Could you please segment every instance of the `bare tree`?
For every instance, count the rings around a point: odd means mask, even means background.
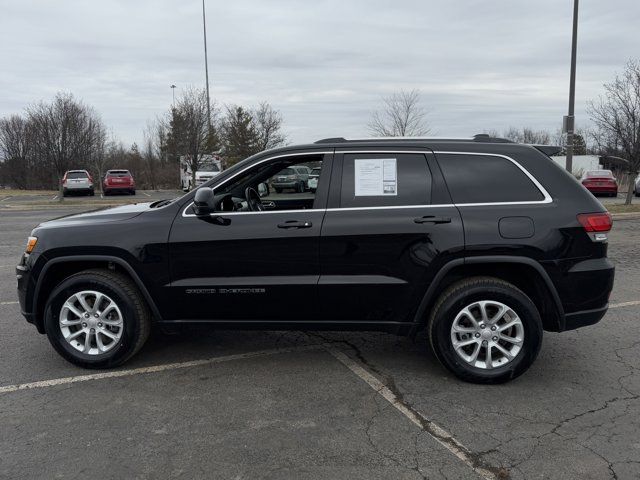
[[[426,120],[426,111],[422,108],[420,100],[420,92],[416,89],[409,91],[401,91],[383,99],[384,107],[383,111],[377,111],[373,112],[371,120],[368,125],[368,129],[371,134],[375,136],[395,137],[402,136],[423,136],[428,134],[430,130]]]
[[[273,109],[269,103],[265,102],[261,102],[257,108],[252,111],[258,136],[258,149],[265,150],[284,145],[286,142],[286,137],[282,131],[282,125],[283,121],[282,116],[279,111]]]
[[[5,178],[19,189],[28,189],[29,177],[31,145],[30,132],[30,125],[24,117],[17,115],[13,115],[5,119],[0,119],[0,157],[4,159],[3,168],[3,173]]]
[[[521,130],[515,127],[511,127],[502,134],[504,138],[520,143],[540,145],[548,145],[551,141],[551,134],[544,130],[535,130],[529,127],[525,127]]]
[[[99,150],[104,144],[104,125],[94,110],[76,99],[70,94],[58,93],[51,103],[41,102],[27,109],[28,120],[33,129],[32,141],[33,155],[37,162],[43,164],[49,163],[55,173],[58,184],[60,202],[63,198],[61,178],[66,170],[73,167],[77,168],[91,162],[92,158],[99,154]]]
[[[599,138],[599,143],[619,151],[621,156],[628,161],[628,182],[629,186],[625,204],[631,204],[633,192],[633,184],[640,168],[640,60],[629,60],[622,75],[618,75],[611,83],[604,84],[605,93],[596,100],[589,103],[589,114],[597,129],[596,138]]]

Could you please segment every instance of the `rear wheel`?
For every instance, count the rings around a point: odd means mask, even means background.
[[[70,362],[85,368],[110,368],[123,363],[136,353],[146,341],[150,330],[150,315],[145,301],[135,284],[127,276],[107,270],[87,270],[67,277],[51,294],[45,307],[45,328],[49,341],[59,354]]]
[[[282,193],[282,188],[275,188],[276,193]]]
[[[537,309],[527,295],[510,283],[490,277],[478,277],[458,282],[447,289],[438,299],[429,319],[428,328],[431,345],[438,360],[450,371],[463,380],[475,383],[503,383],[519,376],[529,368],[537,356],[542,342],[542,323]]]

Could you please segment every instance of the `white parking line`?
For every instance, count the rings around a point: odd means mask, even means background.
[[[0,387],[0,394],[4,394],[24,390],[28,390],[102,379],[123,377],[181,369],[198,366],[220,363],[237,360],[285,353],[289,353],[321,349],[321,345],[308,345],[308,346],[274,349],[251,352],[191,361],[166,364],[140,368],[68,377],[47,380],[21,384],[11,385]]]
[[[17,301],[2,301],[4,302],[0,302],[0,305],[12,305],[20,303]]]
[[[142,195],[146,195],[148,197],[152,196],[151,195],[144,192],[140,192],[144,194]]]
[[[453,454],[483,478],[494,480],[500,478],[497,474],[479,465],[472,452],[444,429],[425,417],[420,413],[407,407],[390,388],[365,368],[361,363],[354,360],[342,352],[330,346],[325,345],[326,350],[335,358],[371,387],[409,420],[428,434],[437,442]]]
[[[640,305],[640,301],[630,301],[626,302],[618,303],[614,304],[610,304],[609,307],[610,309],[619,308],[623,307]]]
[[[0,202],[6,201],[7,200],[14,197],[10,196],[8,196],[0,200]]]
[[[51,200],[56,200],[58,197],[58,195],[54,195],[56,196],[53,196]]]

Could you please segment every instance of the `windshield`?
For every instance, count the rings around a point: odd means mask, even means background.
[[[612,177],[613,175],[611,171],[607,170],[600,170],[596,171],[589,171],[587,175],[589,177]]]
[[[219,172],[220,170],[218,166],[215,161],[216,160],[210,159],[204,159],[200,161],[200,162],[198,170],[203,171]]]

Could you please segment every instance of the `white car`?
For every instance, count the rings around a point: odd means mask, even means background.
[[[66,196],[71,193],[81,193],[93,196],[94,194],[94,186],[92,177],[87,170],[68,170],[65,174],[62,180],[63,192],[63,196]]]
[[[311,192],[315,193],[316,190],[318,185],[318,180],[321,172],[321,168],[317,167],[319,168],[313,168],[310,173],[309,176],[308,183],[308,187]]]
[[[640,197],[640,176],[638,176],[635,183],[634,192],[636,197]]]

